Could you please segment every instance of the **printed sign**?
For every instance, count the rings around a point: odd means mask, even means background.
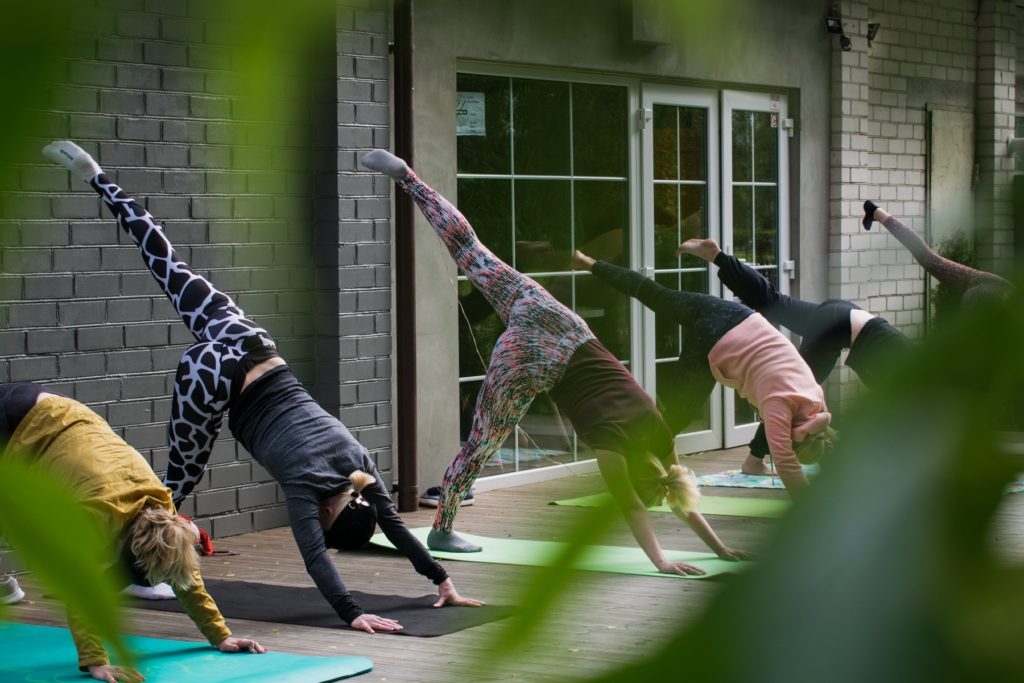
[[[458,92],[456,106],[457,130],[457,136],[486,136],[485,111],[485,95],[481,92]]]
[[[774,129],[778,127],[778,113],[770,113],[770,127]]]

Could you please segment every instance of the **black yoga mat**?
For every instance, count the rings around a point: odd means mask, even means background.
[[[248,582],[210,579],[205,581],[206,588],[226,618],[239,619],[339,629],[350,629],[338,616],[315,587],[297,587]],[[392,595],[377,595],[351,591],[352,596],[365,612],[397,620],[404,628],[395,634],[420,637],[433,637],[447,634],[506,618],[512,615],[514,608],[507,606],[487,605],[478,608],[446,606],[442,608],[431,607],[437,599],[437,595],[426,595],[414,598]],[[172,612],[185,612],[178,600],[154,600],[132,599],[127,604],[132,607]]]

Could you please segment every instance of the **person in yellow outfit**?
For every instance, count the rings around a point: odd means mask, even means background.
[[[169,490],[163,486],[144,458],[111,430],[106,422],[86,406],[74,400],[48,392],[39,385],[26,383],[0,384],[0,440],[7,442],[2,457],[24,457],[36,467],[44,468],[77,494],[81,501],[117,536],[121,561],[127,565],[123,577],[147,581],[153,585],[166,580],[208,642],[222,652],[267,652],[256,640],[233,637],[214,601],[207,592],[199,572],[195,533],[189,524],[177,515]],[[87,630],[74,614],[68,613],[68,621],[79,656],[79,668],[100,681],[135,683],[144,679],[135,669],[111,665],[101,639]]]

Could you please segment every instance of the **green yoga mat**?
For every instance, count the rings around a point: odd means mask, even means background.
[[[639,547],[591,546],[574,566],[576,570],[672,578],[701,579],[739,571],[750,563],[725,561],[717,558],[714,554],[683,551],[665,550],[666,559],[675,562],[686,562],[702,568],[706,573],[700,576],[667,574],[659,573]],[[431,554],[439,559],[483,563],[534,566],[549,566],[565,544],[560,542],[493,538],[477,536],[460,532],[461,536],[483,547],[483,551],[475,553],[456,553],[431,550]],[[387,548],[394,548],[383,534],[376,534],[371,540],[372,544]],[[429,528],[416,528],[410,530],[425,543]]]
[[[771,499],[719,496],[702,496],[699,508],[701,513],[705,514],[727,516],[773,518],[781,517],[789,508],[791,504],[788,499]],[[610,501],[610,493],[600,493],[594,495],[571,499],[553,501],[551,505],[574,507],[595,507],[605,504]],[[667,505],[661,505],[649,509],[656,512],[672,512]]]
[[[138,667],[149,683],[179,683],[183,681],[202,681],[206,683],[243,683],[261,681],[280,683],[324,683],[349,678],[372,670],[372,661],[364,657],[346,656],[319,657],[270,652],[260,655],[244,653],[230,654],[218,652],[204,642],[190,642],[139,637],[128,637],[129,646],[138,654]],[[0,681],[6,683],[24,682],[40,683],[91,680],[77,671],[77,653],[67,628],[0,622]]]

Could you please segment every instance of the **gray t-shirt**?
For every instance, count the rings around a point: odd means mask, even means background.
[[[409,558],[417,572],[439,584],[447,578],[447,573],[403,523],[366,450],[339,420],[323,410],[302,386],[285,365],[265,373],[245,389],[230,408],[229,427],[232,433],[262,466],[277,480],[285,494],[290,524],[308,572],[323,595],[348,624],[363,613],[346,588],[336,568],[329,558],[318,516],[320,502],[350,486],[348,476],[358,468],[378,479],[363,491],[363,496],[376,510],[380,528],[395,547]]]

